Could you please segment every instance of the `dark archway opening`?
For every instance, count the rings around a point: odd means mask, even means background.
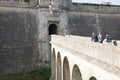
[[[56,34],[57,34],[57,26],[55,24],[51,24],[49,27],[49,35]]]
[[[96,78],[92,76],[89,80],[98,80]]]
[[[72,80],[82,80],[81,72],[78,66],[75,64],[73,68],[72,75]]]
[[[70,80],[70,71],[68,59],[69,58],[65,57],[63,63],[63,80]]]

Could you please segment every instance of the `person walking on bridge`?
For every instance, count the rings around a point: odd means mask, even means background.
[[[91,41],[98,42],[98,38],[96,34],[93,32],[91,37]]]
[[[110,44],[112,43],[112,36],[110,35],[108,34],[110,33],[106,34],[106,42]]]
[[[94,41],[95,39],[95,33],[93,32],[91,36],[91,41]]]
[[[99,43],[103,43],[103,37],[100,31],[98,34],[98,41]]]

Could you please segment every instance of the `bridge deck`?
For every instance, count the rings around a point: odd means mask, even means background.
[[[115,75],[119,77],[120,77],[120,47],[118,46],[116,46],[110,45],[104,42],[103,44],[95,43],[96,42],[91,42],[91,39],[87,37],[73,36],[69,35],[71,36],[58,36],[52,35],[52,45],[56,45],[56,46],[60,47],[66,51],[67,51],[77,56],[78,56],[86,61],[95,65]]]

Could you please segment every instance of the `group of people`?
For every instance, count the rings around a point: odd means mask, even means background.
[[[91,40],[91,41],[101,43],[103,43],[103,41],[105,38],[107,43],[112,43],[112,36],[110,34],[106,34],[106,36],[104,38],[103,36],[100,31],[98,34],[92,33]]]

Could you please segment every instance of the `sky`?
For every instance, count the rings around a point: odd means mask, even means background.
[[[120,0],[72,0],[72,2],[76,2],[85,3],[94,3],[99,4],[107,2],[111,2],[111,5],[120,5]]]

